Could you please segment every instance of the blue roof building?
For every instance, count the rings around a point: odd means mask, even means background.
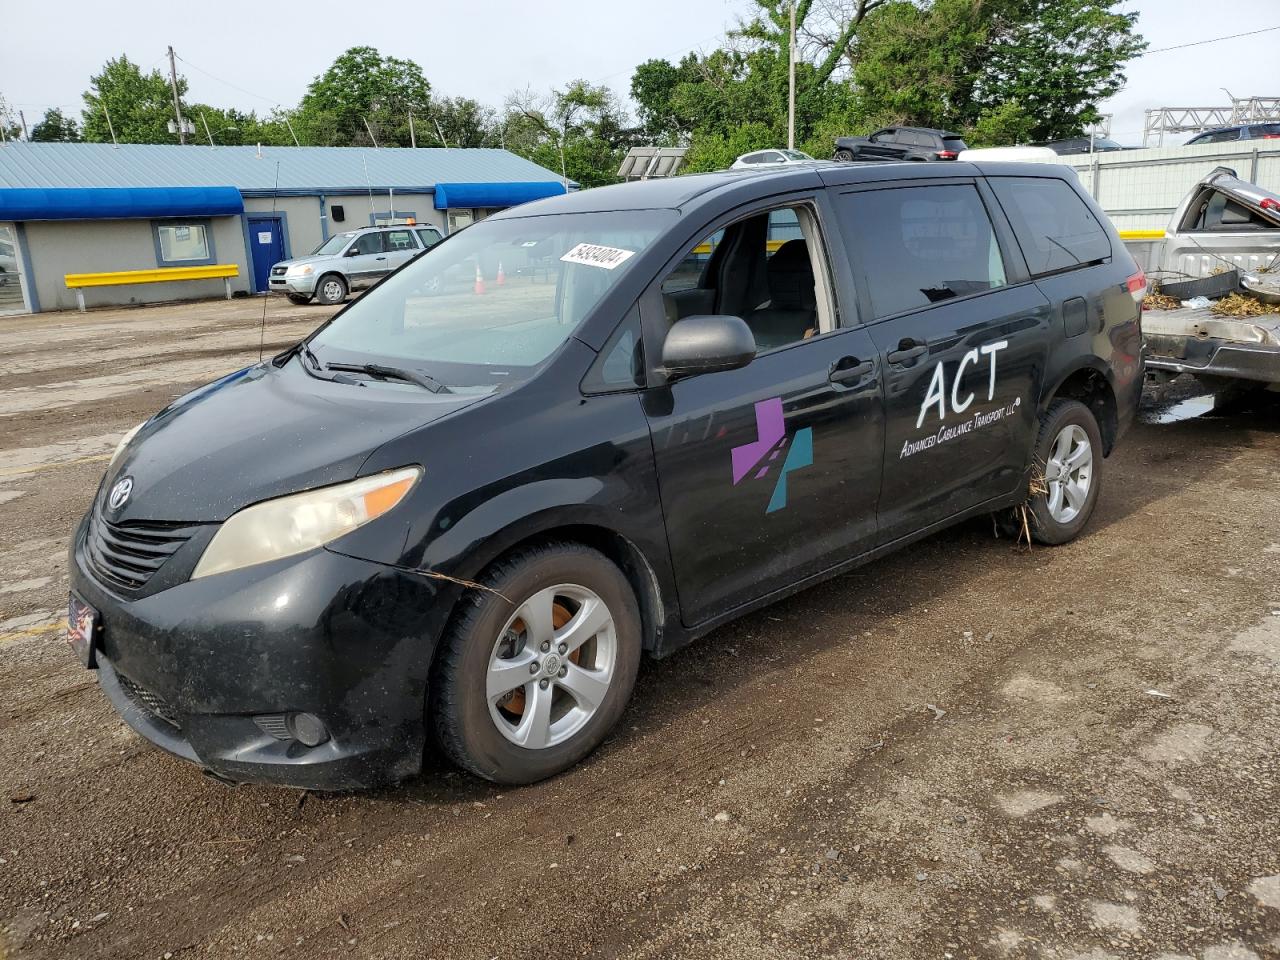
[[[66,275],[159,270],[187,265],[237,267],[235,277],[221,278],[111,285],[85,289],[84,296],[92,306],[263,292],[273,262],[310,252],[335,233],[370,225],[405,223],[429,224],[446,234],[497,210],[574,189],[555,173],[504,150],[142,145],[10,142],[0,148],[0,313],[74,308],[77,292],[67,286]]]

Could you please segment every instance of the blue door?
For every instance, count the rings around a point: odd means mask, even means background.
[[[272,265],[286,259],[281,218],[277,217],[254,218],[248,220],[249,237],[252,255],[255,289],[259,292],[266,292],[269,288],[269,272]]]

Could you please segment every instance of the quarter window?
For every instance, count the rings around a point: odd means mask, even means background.
[[[992,224],[976,188],[970,185],[942,185],[885,189],[846,194],[841,197],[841,226],[860,258],[866,277],[873,313],[876,319],[926,307],[932,304],[1005,286],[1006,274]]]
[[[1049,178],[1015,178],[995,177],[988,180],[1010,221],[1032,275],[1036,276],[1108,258],[1112,254],[1110,238],[1082,198],[1065,181]]]
[[[442,238],[440,234],[433,229],[419,229],[416,231],[422,243],[423,247],[428,249],[438,243]]]
[[[208,225],[204,223],[164,223],[155,225],[155,236],[158,262],[162,265],[195,265],[212,263],[214,258],[211,238]]]

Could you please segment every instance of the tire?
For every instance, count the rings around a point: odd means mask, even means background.
[[[1035,448],[1035,471],[1041,481],[1027,503],[1031,513],[1030,532],[1036,542],[1047,545],[1059,545],[1070,541],[1080,534],[1092,515],[1101,488],[1103,449],[1100,432],[1096,419],[1088,407],[1076,400],[1062,399],[1053,402],[1042,416]]]
[[[854,156],[853,152],[847,149],[838,149],[835,153],[834,158],[836,161],[843,162],[851,162],[854,160]]]
[[[295,294],[288,294],[287,296],[290,302],[296,305],[305,305],[309,303],[312,297]]]
[[[472,590],[463,598],[444,638],[432,677],[429,712],[441,751],[456,765],[484,779],[507,785],[530,784],[564,771],[594,751],[620,717],[634,688],[642,648],[639,609],[633,590],[623,573],[604,555],[584,545],[560,542],[521,550],[498,562],[483,578],[484,590]],[[548,649],[543,651],[539,638],[547,637]]]
[[[323,275],[316,284],[315,297],[316,301],[323,305],[334,305],[344,302],[348,293],[348,284],[341,275],[334,273]]]

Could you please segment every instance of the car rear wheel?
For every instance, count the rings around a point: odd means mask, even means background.
[[[297,305],[304,305],[309,303],[312,297],[295,294],[287,294],[289,301]]]
[[[443,752],[459,766],[487,780],[514,785],[536,782],[571,767],[598,746],[623,712],[635,682],[641,651],[640,619],[635,595],[622,572],[602,554],[581,544],[558,543],[522,550],[497,564],[483,580],[481,589],[468,593],[450,627],[433,674],[430,710],[436,735]]]
[[[335,305],[344,301],[348,292],[348,287],[343,277],[337,274],[327,274],[321,278],[317,284],[315,297],[318,302],[324,305]]]
[[[854,155],[852,151],[845,149],[840,149],[835,152],[834,160],[842,162],[850,162],[854,160]]]
[[[1042,417],[1035,453],[1037,477],[1028,506],[1031,513],[1030,534],[1037,542],[1049,545],[1062,544],[1074,539],[1083,529],[1092,515],[1100,491],[1103,449],[1099,427],[1091,410],[1080,401],[1063,399],[1053,402]]]

